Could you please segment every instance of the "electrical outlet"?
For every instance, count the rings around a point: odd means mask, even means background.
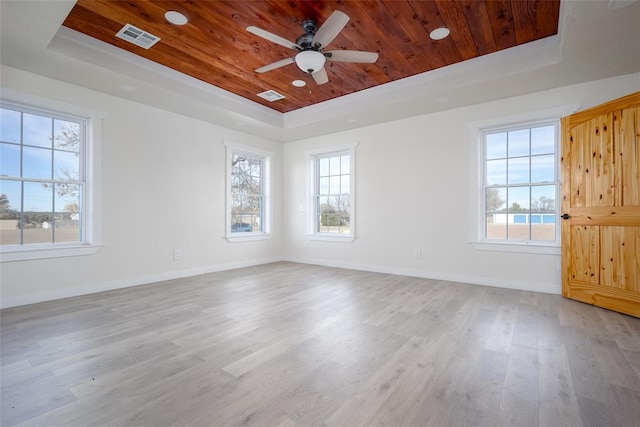
[[[417,260],[422,259],[422,249],[416,249],[414,253],[414,258]]]
[[[177,261],[182,259],[182,251],[178,249],[175,249],[173,253],[173,258],[176,262]]]

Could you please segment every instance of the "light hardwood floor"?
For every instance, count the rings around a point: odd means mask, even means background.
[[[382,425],[391,426],[499,425],[550,426],[640,426],[640,320],[552,295],[290,263],[277,263],[10,309],[1,311],[1,426],[79,426],[100,425],[163,426],[167,425],[330,426]]]

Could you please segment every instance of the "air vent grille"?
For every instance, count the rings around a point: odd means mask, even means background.
[[[160,40],[160,38],[142,30],[130,24],[126,24],[116,35],[118,37],[122,39],[130,42],[136,45],[145,49],[148,49]]]
[[[271,102],[283,99],[285,98],[285,96],[273,90],[269,90],[258,94],[258,96]]]

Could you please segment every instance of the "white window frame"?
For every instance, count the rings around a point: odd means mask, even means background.
[[[70,243],[55,243],[0,246],[0,262],[26,261],[30,260],[65,257],[91,255],[96,253],[103,246],[102,239],[101,214],[101,168],[100,164],[101,150],[102,119],[106,117],[106,113],[67,103],[16,91],[10,89],[2,88],[1,103],[29,112],[36,112],[58,116],[71,116],[85,121],[85,145],[81,150],[84,154],[81,167],[84,171],[84,190],[82,199],[83,225],[83,241]]]
[[[328,241],[347,243],[353,242],[356,237],[356,196],[355,192],[356,184],[356,148],[358,143],[343,145],[314,150],[307,152],[308,164],[307,210],[308,214],[307,223],[307,235],[308,240]],[[316,228],[318,211],[317,204],[316,191],[318,184],[318,178],[317,163],[318,159],[329,156],[339,154],[343,155],[347,153],[350,157],[350,205],[351,209],[350,218],[350,226],[348,234],[327,233],[319,233]]]
[[[542,110],[538,110],[515,115],[468,123],[467,127],[471,130],[471,140],[473,154],[471,169],[478,171],[473,180],[472,205],[476,206],[474,218],[470,228],[469,243],[477,250],[519,253],[529,253],[551,255],[560,255],[560,223],[559,214],[561,207],[560,195],[561,191],[560,170],[561,147],[560,140],[560,121],[561,117],[571,114],[580,108],[580,104],[571,104]],[[555,181],[556,187],[556,240],[552,242],[536,241],[516,241],[485,239],[485,201],[484,190],[486,162],[484,148],[484,133],[490,130],[524,128],[551,122],[557,122],[556,149],[556,177]]]
[[[226,203],[225,226],[225,237],[228,242],[232,243],[272,239],[272,165],[274,153],[267,151],[228,141],[222,141],[226,149]],[[232,158],[234,153],[242,153],[254,157],[258,157],[262,159],[262,187],[263,207],[262,230],[255,232],[231,233],[232,204],[231,180],[232,168]]]

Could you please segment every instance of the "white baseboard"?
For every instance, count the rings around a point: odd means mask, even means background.
[[[77,287],[61,289],[14,297],[3,297],[0,302],[0,308],[7,308],[66,298],[79,296],[176,279],[223,271],[284,261],[373,272],[456,282],[554,294],[561,294],[561,285],[557,283],[541,283],[516,280],[509,280],[465,275],[380,265],[361,264],[328,260],[291,257],[287,258],[276,257],[215,265],[185,270],[180,270],[113,281]]]
[[[266,264],[283,261],[282,257],[277,257],[208,266],[184,270],[180,270],[136,277],[70,288],[59,289],[21,296],[11,297],[3,297],[0,302],[0,309],[8,308],[78,296],[86,295],[118,289],[177,279],[228,270]]]
[[[473,276],[440,272],[380,265],[361,264],[329,260],[292,257],[285,257],[284,261],[356,270],[423,278],[441,280],[487,286],[552,294],[561,294],[561,283],[547,283],[531,282],[519,280],[509,280],[486,277]]]

